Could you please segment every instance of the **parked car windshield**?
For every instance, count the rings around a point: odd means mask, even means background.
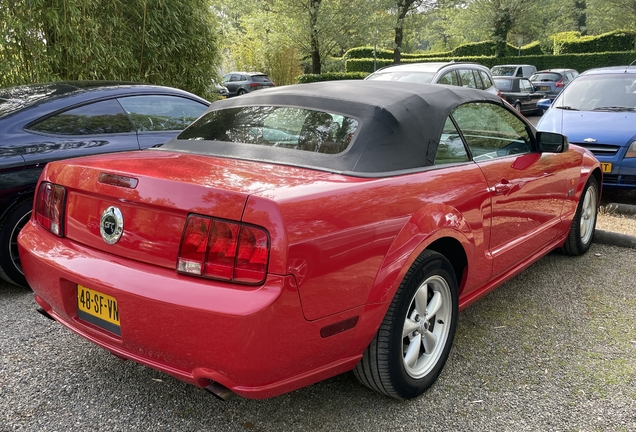
[[[356,130],[358,123],[355,119],[336,114],[299,108],[268,106],[251,106],[249,107],[230,108],[208,112],[179,135],[178,140],[201,140],[231,142],[283,148],[331,154],[341,153],[348,147]]]
[[[514,76],[515,73],[517,68],[516,66],[495,66],[491,71],[492,75],[497,76]]]
[[[605,74],[601,75],[587,75],[581,76],[571,82],[566,88],[556,103],[554,107],[567,106],[573,109],[584,111],[636,111],[636,74]]]
[[[393,72],[382,72],[373,74],[366,78],[368,80],[397,81],[417,83],[431,83],[433,79],[436,74],[436,72],[397,71]]]

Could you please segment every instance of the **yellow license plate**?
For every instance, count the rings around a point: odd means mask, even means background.
[[[540,86],[539,89],[543,91],[547,90],[549,88],[545,86]]]
[[[118,304],[115,298],[83,286],[78,284],[77,287],[77,313],[79,318],[113,333],[121,335],[119,312]]]
[[[601,163],[602,172],[605,173],[610,173],[612,170],[612,163]]]

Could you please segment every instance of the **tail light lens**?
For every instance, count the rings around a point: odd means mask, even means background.
[[[257,83],[250,83],[249,86],[255,88],[253,87],[258,87],[261,85]]]
[[[177,263],[177,271],[183,273],[215,279],[247,284],[260,284],[265,280],[269,255],[269,237],[267,232],[261,228],[236,222],[227,221],[198,215],[189,215],[185,227]]]
[[[39,187],[37,194],[35,208],[35,214],[37,222],[47,230],[56,235],[62,237],[63,235],[63,227],[64,207],[66,195],[66,191],[64,187],[47,182],[42,182]]]
[[[560,80],[555,83],[555,87],[561,88],[565,86],[564,82],[562,81],[564,80]]]

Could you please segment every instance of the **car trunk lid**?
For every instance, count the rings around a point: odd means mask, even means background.
[[[136,261],[175,269],[183,230],[188,214],[193,213],[234,221],[240,221],[249,195],[292,184],[310,182],[325,175],[320,172],[268,164],[180,153],[145,151],[133,153],[106,155],[77,159],[70,163],[52,163],[47,168],[45,180],[64,186],[67,190],[65,225],[65,237],[83,245]],[[99,230],[103,227],[102,216],[113,207],[122,213],[123,234],[111,245]]]

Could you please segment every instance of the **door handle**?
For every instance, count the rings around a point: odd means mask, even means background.
[[[497,195],[502,195],[507,194],[513,189],[514,185],[504,179],[493,187],[494,193]]]

